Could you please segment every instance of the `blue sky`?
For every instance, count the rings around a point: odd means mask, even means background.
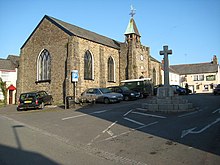
[[[153,57],[160,61],[162,58],[158,53],[166,43],[173,52],[169,58],[171,64],[195,63],[211,61],[214,54],[220,59],[220,0],[0,0],[0,58],[6,58],[10,54],[19,55],[21,47],[45,14],[97,33],[122,42],[124,41],[124,33],[130,18],[130,8],[131,3],[136,10],[134,18],[141,36],[142,45],[149,46]]]

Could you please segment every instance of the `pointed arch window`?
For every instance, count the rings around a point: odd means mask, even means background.
[[[50,54],[48,50],[44,49],[40,54],[38,57],[37,64],[37,80],[40,81],[50,81],[51,79],[51,58]]]
[[[110,56],[108,59],[108,81],[111,82],[115,82],[115,66],[114,59]]]
[[[157,77],[156,70],[157,69],[153,68],[153,84],[156,85],[156,81]]]
[[[91,52],[87,50],[84,56],[84,79],[87,80],[92,80],[93,78],[93,58],[91,53],[89,53]]]

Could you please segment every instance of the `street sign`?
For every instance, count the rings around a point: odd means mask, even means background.
[[[79,78],[78,71],[79,70],[72,70],[71,73],[71,81],[74,82],[78,82],[78,76]]]

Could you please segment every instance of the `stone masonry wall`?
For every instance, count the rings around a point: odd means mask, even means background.
[[[85,89],[93,87],[106,87],[115,85],[119,85],[119,51],[116,49],[93,42],[81,38],[77,38],[78,46],[77,55],[73,55],[78,57],[77,60],[78,65],[73,68],[79,70],[79,80],[77,84],[77,96],[81,96],[80,95]],[[94,80],[84,80],[84,57],[85,53],[88,49],[89,50],[93,57],[94,62],[93,75]],[[115,64],[115,82],[108,82],[108,76],[107,78],[108,72],[108,59],[111,55],[112,56],[114,60]],[[74,90],[73,87],[72,90]]]
[[[64,76],[65,70],[65,63],[67,51],[68,35],[58,28],[56,26],[46,19],[44,19],[42,23],[38,27],[21,50],[20,57],[20,62],[17,86],[18,84],[18,92],[17,96],[19,97],[20,93],[25,92],[37,90],[45,90],[52,94],[55,102],[58,102],[63,99],[63,86],[65,78]],[[36,83],[37,79],[37,61],[38,57],[43,49],[47,49],[51,56],[51,82]]]

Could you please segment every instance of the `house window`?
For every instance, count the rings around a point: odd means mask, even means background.
[[[84,79],[87,80],[92,80],[93,78],[93,58],[90,52],[90,51],[87,50],[84,56]]]
[[[108,81],[110,82],[114,82],[115,80],[115,68],[114,59],[110,56],[108,59]]]
[[[51,57],[49,52],[47,51],[49,50],[44,49],[40,54],[38,57],[37,64],[37,80],[40,81],[50,81],[51,77]]]
[[[204,81],[204,75],[194,75],[194,81]]]
[[[206,81],[215,81],[216,79],[215,75],[210,75],[206,76]]]

